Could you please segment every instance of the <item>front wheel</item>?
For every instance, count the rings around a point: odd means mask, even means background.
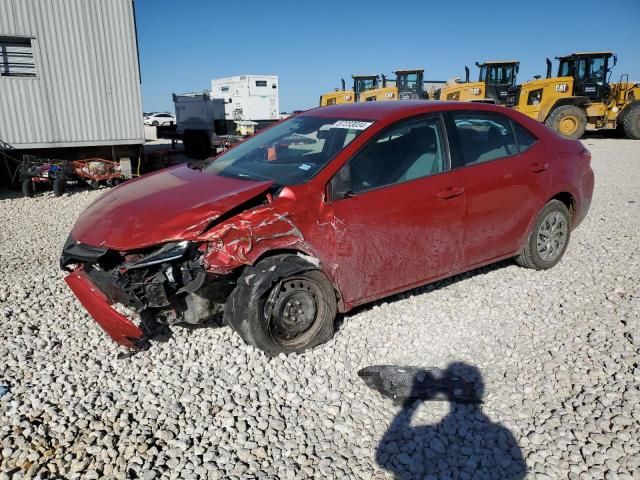
[[[550,114],[545,122],[546,125],[561,135],[566,138],[575,139],[581,138],[585,131],[587,123],[587,117],[585,111],[580,107],[573,105],[563,105],[553,110]]]
[[[271,356],[276,356],[281,353],[301,352],[325,342],[332,338],[334,331],[334,323],[337,311],[336,295],[331,284],[324,274],[316,269],[292,274],[276,281],[262,297],[248,305],[245,311],[245,318],[226,322],[240,334],[244,341],[255,346]],[[253,274],[249,273],[239,279],[237,288],[246,288],[244,278],[250,279]]]
[[[568,245],[570,234],[571,217],[567,206],[559,200],[550,200],[539,214],[530,233],[526,246],[523,250],[515,259],[520,266],[540,270],[550,269],[558,263],[564,254]]]

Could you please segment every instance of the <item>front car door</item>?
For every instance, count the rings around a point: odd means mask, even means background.
[[[451,171],[444,126],[440,115],[431,115],[401,121],[386,129],[374,138],[348,161],[329,184],[329,196],[339,231],[336,242],[334,263],[337,267],[336,275],[345,303],[352,306],[424,283],[447,274],[459,266],[464,210],[464,195],[457,182],[457,173]]]
[[[544,199],[549,187],[549,153],[543,143],[538,141],[535,136],[519,124],[503,114],[496,112],[466,110],[447,113],[448,127],[454,165],[459,167],[460,181],[465,190],[466,204],[463,245],[463,262],[465,267],[470,268],[517,252],[523,245],[531,223]]]

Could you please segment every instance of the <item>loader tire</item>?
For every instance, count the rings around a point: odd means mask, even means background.
[[[626,113],[622,122],[622,126],[625,136],[630,139],[640,139],[640,103],[636,103],[630,107],[628,112]]]
[[[552,111],[545,122],[546,125],[565,138],[576,139],[581,138],[584,133],[587,123],[587,116],[583,109],[574,105],[562,105]]]

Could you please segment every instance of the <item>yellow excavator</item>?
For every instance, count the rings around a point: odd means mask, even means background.
[[[459,78],[450,80],[440,91],[439,96],[439,100],[456,101],[466,101],[501,104],[506,104],[509,89],[516,85],[516,79],[519,69],[519,61],[489,61],[482,63],[475,62],[479,70],[479,77],[477,82],[470,82],[470,72],[469,68],[465,66],[465,80],[461,82]]]
[[[564,137],[576,139],[581,137],[588,126],[593,129],[618,128],[629,138],[640,139],[640,83],[629,82],[629,75],[624,73],[616,83],[610,83],[613,68],[617,62],[617,56],[611,52],[585,52],[556,57],[559,61],[557,76],[552,77],[552,62],[547,58],[547,74],[545,79],[537,77],[533,80],[511,88],[507,96],[507,105],[545,124]]]
[[[362,93],[360,96],[360,101],[380,101],[399,100],[422,99],[428,99],[428,95],[424,88],[424,69],[413,69],[411,70],[400,70],[393,72],[396,76],[395,80],[389,80],[382,74],[382,86],[379,88],[372,89]]]
[[[379,88],[379,77],[376,75],[352,75],[353,83],[353,90],[346,90],[345,82],[343,78],[341,81],[341,89],[321,95],[319,104],[321,107],[336,104],[345,104],[357,102],[362,93],[366,91]]]

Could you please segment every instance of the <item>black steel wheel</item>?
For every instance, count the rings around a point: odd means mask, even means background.
[[[334,323],[337,312],[337,303],[336,294],[332,284],[322,272],[315,269],[295,255],[284,255],[266,259],[251,267],[246,268],[228,299],[225,308],[225,323],[232,327],[246,342],[262,350],[270,356],[276,356],[281,353],[301,352],[321,344],[331,339],[334,332]],[[277,277],[279,271],[283,272],[281,278]]]
[[[272,340],[286,349],[294,349],[307,344],[317,335],[322,326],[323,312],[326,308],[323,288],[313,277],[307,274],[294,276],[281,281],[272,291],[265,307],[265,315],[266,327]]]

